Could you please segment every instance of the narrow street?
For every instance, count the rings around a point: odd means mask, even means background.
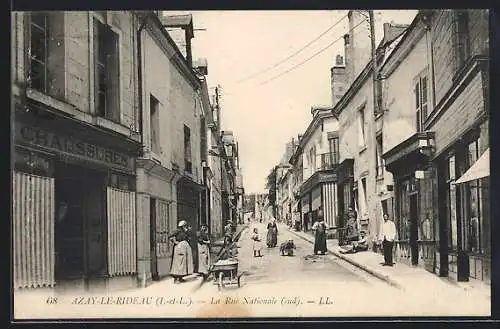
[[[278,238],[278,248],[267,248],[264,241],[263,257],[253,257],[252,244],[250,237],[252,227],[257,227],[261,236],[265,242],[266,227],[264,223],[252,223],[249,228],[243,232],[239,242],[239,272],[243,274],[240,288],[235,285],[226,286],[221,292],[213,281],[203,284],[195,293],[197,299],[206,301],[207,305],[203,306],[198,313],[209,317],[211,313],[226,317],[245,316],[271,317],[356,316],[389,316],[397,314],[402,316],[462,314],[468,310],[470,315],[484,314],[486,308],[478,307],[472,310],[480,313],[471,313],[470,301],[465,294],[452,289],[444,293],[434,293],[418,287],[405,291],[395,288],[363,271],[330,254],[323,256],[313,256],[313,245],[290,232],[284,225],[279,225]],[[297,248],[294,257],[280,256],[279,245],[290,237],[294,240]],[[218,300],[222,303],[216,306],[209,302]],[[465,301],[462,303],[450,303],[450,300]],[[251,300],[253,296],[260,299]]]

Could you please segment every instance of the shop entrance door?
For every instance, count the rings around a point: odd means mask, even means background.
[[[56,280],[77,279],[88,279],[94,277],[103,277],[106,273],[106,245],[107,229],[105,199],[105,174],[93,171],[83,167],[62,163],[58,163],[55,170],[56,232]]]

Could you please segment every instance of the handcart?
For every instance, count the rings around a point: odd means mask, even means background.
[[[239,263],[237,259],[231,258],[229,259],[220,260],[213,264],[210,269],[210,273],[214,274],[215,281],[214,283],[218,285],[219,290],[228,285],[233,285],[237,284],[239,288],[241,285],[241,279],[242,273],[238,275],[238,267]]]

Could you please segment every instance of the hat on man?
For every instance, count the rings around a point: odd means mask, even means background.
[[[187,225],[187,222],[183,220],[182,220],[178,223],[178,227],[183,227]]]

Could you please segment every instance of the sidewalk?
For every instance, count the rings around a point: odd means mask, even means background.
[[[383,255],[369,251],[352,254],[343,254],[339,252],[338,240],[327,240],[327,247],[329,252],[339,258],[400,289],[406,291],[413,288],[418,289],[424,288],[427,291],[433,291],[437,292],[443,289],[450,290],[455,290],[456,293],[464,292],[470,295],[478,296],[477,298],[490,301],[491,297],[491,290],[490,286],[482,282],[475,280],[468,282],[456,282],[446,278],[442,278],[419,267],[413,267],[403,263],[397,263],[392,267],[385,267],[380,264],[383,260]],[[286,228],[290,232],[311,243],[314,243],[314,238],[311,233],[299,232]]]

